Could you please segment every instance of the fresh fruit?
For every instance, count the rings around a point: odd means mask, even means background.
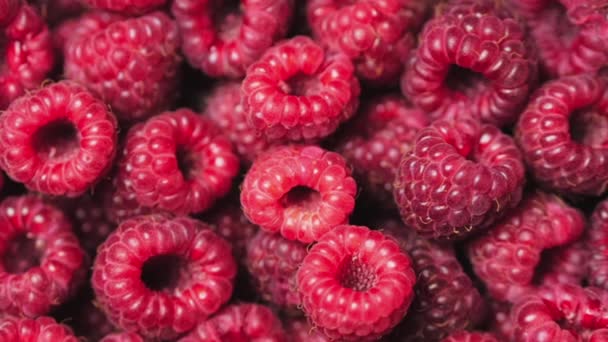
[[[79,340],[67,326],[58,323],[51,318],[42,316],[36,319],[24,318],[3,317],[0,321],[0,340],[5,341],[42,341],[65,342],[78,342]]]

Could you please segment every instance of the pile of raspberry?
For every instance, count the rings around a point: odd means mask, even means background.
[[[0,0],[0,342],[41,341],[162,342],[350,342],[608,342],[608,0]]]

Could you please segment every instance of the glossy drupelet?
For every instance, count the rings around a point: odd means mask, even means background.
[[[43,316],[36,319],[24,318],[19,318],[5,317],[0,320],[0,340],[9,342],[26,341],[78,342],[80,341],[67,326],[56,322],[53,318]]]

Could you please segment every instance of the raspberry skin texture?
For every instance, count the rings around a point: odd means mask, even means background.
[[[145,342],[143,338],[139,335],[134,333],[122,332],[124,333],[115,333],[107,335],[100,340],[100,342]]]
[[[530,91],[536,77],[536,60],[535,53],[528,45],[524,26],[513,18],[509,11],[490,0],[466,0],[452,3],[439,7],[439,13],[432,19],[426,23],[420,36],[419,44],[401,80],[402,91],[419,107],[429,113],[432,119],[451,118],[463,112],[476,119],[499,126],[503,126],[513,123],[526,103]],[[465,71],[464,77],[450,72],[453,70]]]
[[[285,329],[287,334],[293,342],[330,342],[330,339],[323,334],[318,330],[310,325],[306,319],[293,319],[285,322]]]
[[[175,0],[170,10],[178,23],[182,40],[182,51],[192,67],[200,69],[208,75],[215,78],[240,78],[244,76],[247,68],[261,57],[263,53],[277,41],[285,36],[294,10],[294,0],[243,0],[231,2],[239,4],[237,8],[232,8],[229,2],[222,3],[212,0]]]
[[[462,331],[452,334],[449,336],[442,340],[442,342],[499,342],[499,340],[493,335],[489,333],[481,332],[475,332]]]
[[[608,93],[605,89],[608,83],[605,76],[582,74],[562,78],[547,82],[536,92],[517,123],[515,135],[529,170],[537,181],[545,188],[568,195],[597,196],[603,194],[608,186],[608,150],[605,146],[608,142],[608,138],[603,127],[608,123]],[[572,125],[574,119],[578,124]]]
[[[106,10],[122,14],[135,16],[144,14],[162,6],[166,3],[166,0],[84,0],[83,2],[90,8]]]
[[[239,159],[233,151],[231,143],[212,122],[188,109],[179,109],[173,112],[165,112],[155,116],[131,128],[127,136],[119,165],[118,178],[128,192],[134,192],[136,201],[142,206],[180,214],[199,213],[211,207],[215,201],[229,192],[233,179],[239,171]]]
[[[204,319],[218,310],[231,297],[236,269],[236,264],[229,244],[210,230],[206,224],[186,217],[173,217],[157,214],[140,216],[123,221],[100,247],[93,267],[92,284],[99,305],[114,324],[126,331],[133,332],[152,339],[171,339],[194,328],[198,320]],[[161,279],[149,278],[162,273]]]
[[[0,254],[5,261],[0,267],[0,311],[9,314],[34,318],[48,313],[53,305],[60,304],[72,295],[84,276],[85,256],[68,220],[59,209],[32,195],[5,198],[0,205],[0,243],[2,247]],[[22,244],[24,248],[19,248],[19,240],[24,240],[32,244]],[[26,261],[24,253],[31,254]]]
[[[288,240],[298,240],[305,243],[316,241],[322,236],[336,226],[346,223],[354,208],[357,186],[345,161],[339,154],[327,151],[317,146],[302,146],[294,145],[275,148],[257,158],[245,176],[241,189],[240,200],[245,214],[251,222],[272,233],[279,233]]]
[[[608,290],[608,200],[604,200],[597,205],[591,217],[591,221],[586,244],[591,256],[588,261],[588,280],[591,285]]]
[[[350,341],[359,341],[376,340],[391,330],[406,314],[414,296],[415,273],[408,255],[402,251],[396,241],[379,232],[360,226],[341,225],[329,232],[316,244],[309,251],[297,273],[297,282],[303,309],[313,324],[331,339]]]
[[[421,130],[415,139],[411,152],[403,157],[394,184],[394,197],[406,225],[415,229],[422,237],[436,239],[459,239],[489,227],[506,212],[517,205],[520,201],[525,180],[523,163],[521,154],[511,137],[503,133],[494,126],[486,124],[478,125],[470,119],[450,122],[443,120],[435,122],[430,126]]]
[[[298,36],[279,43],[267,50],[261,58],[249,67],[242,83],[242,98],[245,114],[249,123],[270,141],[283,140],[295,141],[321,139],[333,133],[341,123],[350,118],[355,112],[358,106],[360,86],[354,72],[354,66],[347,56],[341,53],[326,52],[322,47],[306,36]]]
[[[180,339],[179,342],[238,342],[242,341],[257,342],[284,342],[288,341],[279,319],[270,309],[262,305],[256,304],[243,303],[230,305],[226,307],[207,320],[202,322],[186,336]]]
[[[79,340],[67,326],[58,323],[50,317],[40,317],[35,319],[25,318],[3,317],[0,321],[0,340],[5,341],[42,341],[65,342],[79,342]]]
[[[178,69],[181,59],[178,52],[180,42],[176,23],[162,12],[156,12],[135,18],[124,18],[120,16],[90,11],[81,18],[81,30],[77,30],[66,42],[64,53],[64,69],[66,77],[83,84],[105,102],[109,104],[119,119],[126,122],[139,121],[165,110],[174,101],[179,76]]]
[[[62,81],[50,85],[17,99],[0,116],[0,167],[14,180],[25,184],[28,189],[51,195],[74,197],[81,195],[106,175],[111,167],[116,152],[117,138],[117,124],[116,119],[106,106],[83,87],[71,81]]]

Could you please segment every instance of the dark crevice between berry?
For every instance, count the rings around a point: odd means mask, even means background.
[[[241,2],[240,0],[232,0],[218,1],[214,1],[213,16],[214,26],[221,40],[227,41],[232,40],[237,38],[243,21]]]
[[[171,291],[176,288],[178,288],[182,281],[182,274],[185,267],[185,261],[179,256],[171,254],[167,254],[163,255],[159,255],[149,258],[142,267],[141,280],[147,288],[153,291]]]
[[[608,146],[608,117],[591,109],[579,109],[570,114],[569,121],[571,139],[577,143],[593,147],[604,147]]]
[[[566,7],[558,1],[553,1],[555,2],[551,2],[552,10],[556,11],[559,14],[554,18],[555,22],[551,26],[555,31],[556,36],[557,36],[565,49],[571,45],[579,32],[579,28],[574,24],[572,22],[568,16],[568,11]]]
[[[296,186],[288,192],[281,198],[280,202],[284,208],[292,207],[296,207],[300,208],[304,210],[314,211],[318,208],[321,197],[319,193],[313,189],[305,186]]]
[[[33,137],[33,146],[39,157],[46,160],[61,161],[72,158],[79,150],[80,139],[78,131],[71,121],[64,119],[58,119],[47,124],[37,130]]]
[[[280,87],[285,94],[297,96],[309,96],[313,94],[320,89],[320,83],[316,77],[310,75],[306,75],[302,73],[299,73],[280,83]]]
[[[468,96],[476,96],[487,86],[487,79],[481,74],[466,68],[461,67],[457,65],[451,65],[445,79],[445,84],[451,91],[464,94]]]
[[[376,280],[376,274],[369,266],[365,264],[356,256],[344,258],[338,270],[338,280],[343,287],[352,289],[356,291],[366,291],[374,287]]]
[[[199,170],[198,166],[199,162],[197,158],[188,150],[183,148],[179,148],[176,154],[177,159],[178,167],[181,173],[185,180],[189,181],[195,179],[197,174],[197,170]]]
[[[42,241],[30,238],[24,233],[16,236],[8,242],[8,246],[3,256],[3,260],[4,266],[7,272],[15,274],[23,273],[32,268],[40,265],[40,261],[42,257],[42,251],[44,247]]]

